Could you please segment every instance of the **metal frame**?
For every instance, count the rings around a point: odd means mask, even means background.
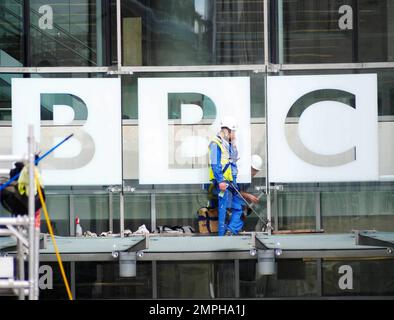
[[[366,249],[344,250],[283,250],[282,254],[276,257],[277,260],[288,259],[361,259],[365,258],[388,259],[394,259],[393,255],[385,249]],[[202,261],[225,260],[256,260],[258,255],[252,256],[249,251],[223,251],[219,252],[154,252],[153,253],[145,252],[142,257],[137,257],[137,261]],[[111,253],[93,253],[89,254],[69,253],[62,253],[62,260],[65,262],[100,261],[118,261],[113,257]],[[56,258],[55,254],[40,254],[40,262],[55,262]]]
[[[217,65],[183,66],[113,66],[91,67],[0,67],[0,73],[10,73],[14,74],[29,73],[99,73],[105,73],[109,75],[132,75],[136,73],[156,73],[179,72],[217,72],[250,71],[254,73],[277,73],[285,71],[342,70],[384,69],[390,69],[394,68],[394,62],[369,62],[367,63],[338,63],[294,64],[275,64],[269,63],[265,64],[233,65]]]
[[[34,131],[33,126],[29,124],[28,131],[28,155],[29,181],[28,189],[29,193],[28,198],[28,217],[17,216],[16,218],[0,218],[0,225],[8,226],[6,230],[1,230],[0,235],[8,235],[16,237],[16,253],[18,269],[18,280],[13,279],[0,280],[0,288],[5,289],[12,289],[13,293],[18,296],[20,300],[24,300],[26,294],[30,300],[38,300],[39,293],[38,284],[39,253],[40,241],[40,228],[35,226],[35,198],[34,193],[35,187],[34,174],[35,166],[34,162],[35,158],[34,150],[35,146]],[[27,249],[28,257],[28,281],[25,280],[24,267],[24,263],[25,249]],[[19,161],[22,159],[18,156],[15,156],[14,160]],[[12,156],[8,156],[8,160],[12,160]],[[15,225],[19,228],[14,228]]]
[[[394,250],[394,242],[386,241],[373,237],[373,234],[364,233],[361,231],[356,230],[355,235],[355,242],[357,245],[374,246],[386,247],[389,251],[393,252]]]

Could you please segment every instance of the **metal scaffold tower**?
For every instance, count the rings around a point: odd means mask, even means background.
[[[38,300],[39,295],[38,282],[39,256],[39,243],[40,231],[39,216],[35,217],[35,183],[34,179],[35,161],[35,147],[34,130],[31,124],[28,129],[28,156],[6,155],[0,156],[0,161],[28,161],[29,182],[28,189],[28,216],[17,215],[16,217],[7,218],[1,217],[0,222],[0,237],[13,237],[16,241],[16,252],[15,257],[11,256],[0,256],[0,290],[9,290],[12,295],[16,295],[20,300],[24,300],[27,295],[29,300]],[[25,263],[26,257],[28,264],[28,276],[25,280]],[[16,257],[17,272],[14,272],[14,263]]]

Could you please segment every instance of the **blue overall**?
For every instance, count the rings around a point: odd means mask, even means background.
[[[223,180],[223,170],[220,159],[221,159],[221,149],[216,143],[212,143],[209,145],[211,158],[210,161],[212,170],[215,178],[212,182],[214,186],[212,191],[214,196],[217,196],[218,200],[217,204],[218,208],[218,235],[223,236],[226,232],[228,230],[234,234],[236,234],[243,228],[243,223],[241,219],[242,211],[242,200],[231,185],[237,187],[235,179],[233,182]],[[228,184],[228,186],[224,193],[220,196],[219,182],[224,182]],[[227,208],[232,208],[232,214],[228,225],[226,225],[226,214]],[[231,156],[231,146],[230,148],[230,158]],[[233,179],[236,178],[233,174]],[[230,164],[233,166],[237,164]]]
[[[243,213],[242,206],[244,203],[242,199],[234,188],[236,188],[239,192],[239,188],[236,181],[237,181],[238,168],[236,163],[238,159],[238,152],[236,148],[230,143],[230,155],[232,171],[233,179],[230,196],[232,197],[231,202],[231,212],[232,212],[230,220],[227,226],[227,230],[231,231],[231,233],[236,234],[242,230],[244,222],[241,219]]]

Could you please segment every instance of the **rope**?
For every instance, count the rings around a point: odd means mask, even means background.
[[[39,196],[43,211],[45,216],[48,229],[51,236],[57,259],[61,272],[62,277],[66,288],[69,299],[69,300],[73,300],[72,294],[70,289],[66,275],[63,266],[62,262],[56,242],[53,232],[50,219],[47,210],[45,202],[43,196],[42,192],[41,187],[38,181],[38,176],[36,171],[35,174],[35,181],[37,186]]]

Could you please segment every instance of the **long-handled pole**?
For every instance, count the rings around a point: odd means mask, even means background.
[[[256,212],[252,206],[242,195],[238,189],[234,186],[232,182],[229,181],[230,186],[235,190],[248,207],[256,216],[260,219],[264,226],[264,231],[265,231],[270,228],[269,224],[270,224],[269,220],[265,220]]]
[[[56,149],[65,142],[73,136],[75,134],[71,134],[68,136],[56,145],[49,150],[42,156],[35,160],[34,159],[34,155],[33,158],[34,164],[36,165],[42,160]],[[0,185],[0,191],[7,187],[9,185],[14,181],[18,179],[20,175],[20,173],[18,173],[18,174],[14,176],[6,182],[4,184]]]

